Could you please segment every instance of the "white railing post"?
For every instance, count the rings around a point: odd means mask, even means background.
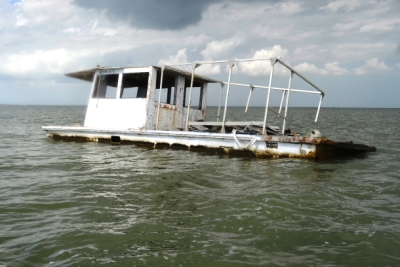
[[[292,70],[289,78],[289,82],[287,94],[286,99],[285,110],[283,124],[282,129],[282,133],[283,135],[285,130],[286,124],[287,112],[288,108],[290,93],[292,80],[294,73]],[[279,113],[281,112],[280,110]]]
[[[230,84],[232,72],[232,69],[234,65],[235,61],[233,60],[229,60],[228,62],[229,68],[229,72],[228,83],[226,97],[224,109],[223,121],[222,124],[221,133],[225,133],[225,128],[226,116],[228,101],[229,94],[230,88]]]
[[[161,101],[162,89],[163,77],[165,66],[164,64],[161,69],[160,87],[159,92],[158,107],[157,112],[156,125],[155,129],[158,130],[159,117],[160,113]]]
[[[277,60],[276,58],[271,58],[271,69],[269,82],[268,93],[267,97],[265,113],[264,117],[262,133],[264,136],[266,133],[266,127],[267,117],[269,106],[270,95],[272,83],[272,81],[274,70],[274,66]]]
[[[249,104],[251,97],[254,87],[253,85],[250,85],[250,90],[248,100],[246,106],[245,113],[247,113]]]
[[[189,96],[189,100],[187,110],[187,115],[185,127],[185,131],[188,131],[188,126],[189,122],[190,112],[192,96],[193,83],[194,81],[195,69],[201,65],[195,62],[191,64],[192,72],[190,88]]]
[[[219,122],[220,116],[220,110],[222,98],[223,91],[224,85],[221,81],[220,86],[221,84],[220,95],[218,108],[217,117],[217,122]]]
[[[315,121],[316,122],[317,122],[320,110],[320,109],[322,102],[323,98],[323,94],[321,93],[320,99],[318,107],[316,116]]]

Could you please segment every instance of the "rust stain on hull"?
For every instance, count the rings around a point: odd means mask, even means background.
[[[346,143],[333,141],[322,138],[290,137],[292,136],[264,136],[263,140],[270,144],[275,142],[280,143],[295,143],[307,145],[315,145],[317,149],[306,152],[300,148],[300,153],[284,153],[280,152],[276,149],[267,149],[263,151],[259,150],[255,151],[247,149],[238,149],[227,147],[221,147],[217,148],[204,146],[188,146],[183,144],[173,143],[158,143],[142,141],[135,141],[120,139],[118,136],[118,142],[115,142],[114,136],[106,137],[88,137],[76,135],[66,135],[50,134],[47,136],[57,141],[92,142],[118,144],[133,144],[138,146],[156,149],[164,149],[185,150],[219,155],[223,154],[234,157],[250,157],[274,159],[285,158],[297,158],[313,160],[320,160],[350,156],[364,152],[371,152],[376,151],[376,147],[371,147],[364,145],[354,144],[350,142]]]

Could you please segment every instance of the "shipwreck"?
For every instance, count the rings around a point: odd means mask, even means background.
[[[297,134],[287,128],[289,98],[294,93],[317,94],[319,99],[316,111],[315,122],[317,122],[321,106],[325,93],[318,87],[279,58],[242,59],[200,62],[170,65],[138,67],[100,67],[68,73],[66,75],[73,78],[91,82],[92,86],[85,119],[83,126],[42,126],[50,139],[61,140],[107,142],[111,144],[122,144],[127,143],[148,144],[155,148],[176,148],[194,151],[208,151],[239,155],[249,155],[265,158],[302,158],[316,160],[340,157],[375,151],[375,147],[359,144],[329,140],[316,129],[311,129],[303,134]],[[227,117],[230,90],[232,86],[248,88],[249,92],[245,110],[247,112],[253,89],[267,90],[264,116],[258,121],[230,121]],[[241,84],[231,82],[232,70],[236,64],[251,61],[265,61],[271,64],[269,80],[268,85]],[[228,81],[225,82],[196,74],[196,68],[208,64],[226,64],[228,68]],[[207,88],[212,82],[221,86],[217,117],[213,120],[206,120],[207,100]],[[289,76],[288,86],[284,88],[272,86],[274,75],[274,69],[277,64],[288,70]],[[282,93],[279,111],[270,107],[270,93],[277,90]],[[294,74],[311,86],[312,90],[294,89],[291,85]],[[282,127],[268,125],[268,119],[270,112],[282,118]],[[186,65],[191,71],[182,70]]]

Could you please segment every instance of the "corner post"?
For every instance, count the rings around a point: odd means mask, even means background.
[[[156,121],[156,125],[155,129],[158,130],[159,117],[160,113],[161,101],[162,89],[163,77],[165,66],[164,64],[161,69],[161,70],[160,87],[158,103],[157,116]]]
[[[317,122],[320,110],[320,109],[324,95],[321,93],[320,98],[319,104],[318,107],[316,116],[315,120],[315,124]]]
[[[234,67],[235,60],[229,60],[228,62],[229,68],[229,72],[228,83],[226,97],[224,111],[223,119],[222,124],[221,133],[225,133],[225,130],[226,114],[228,102],[229,93],[230,89],[230,85],[232,72],[233,65]]]
[[[218,108],[217,117],[217,122],[219,122],[220,116],[220,110],[222,98],[223,91],[224,85],[221,81],[220,86],[221,84],[220,95]]]
[[[201,65],[196,62],[194,62],[191,64],[192,72],[190,88],[189,97],[189,101],[187,111],[187,115],[185,127],[185,131],[188,131],[188,127],[190,115],[191,102],[192,98],[192,93],[194,78],[195,73],[195,69]]]
[[[272,81],[274,70],[274,65],[276,64],[277,60],[277,58],[271,58],[271,69],[269,83],[268,93],[266,103],[266,105],[264,119],[262,133],[264,136],[266,133],[266,127],[267,117],[269,106],[270,95],[272,83]]]
[[[292,80],[294,73],[292,70],[289,78],[289,82],[287,94],[285,108],[284,118],[283,123],[282,129],[282,133],[283,135],[285,130],[286,124],[287,113],[289,102],[290,92]],[[280,114],[280,111],[279,112]]]

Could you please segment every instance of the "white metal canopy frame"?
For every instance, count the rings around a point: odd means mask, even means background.
[[[252,93],[255,87],[256,88],[268,89],[265,111],[263,122],[262,134],[265,135],[267,122],[268,110],[270,110],[283,119],[282,135],[284,134],[287,117],[287,114],[289,102],[290,92],[296,92],[314,94],[319,94],[320,97],[316,114],[315,122],[317,122],[322,101],[325,94],[322,90],[279,58],[260,58],[256,59],[241,59],[229,60],[207,61],[189,63],[171,64],[167,64],[162,66],[161,70],[160,89],[158,102],[161,103],[163,77],[165,68],[176,66],[190,66],[192,74],[191,79],[187,114],[185,126],[185,131],[188,131],[190,122],[189,121],[193,84],[196,68],[202,65],[209,64],[216,64],[227,63],[229,68],[228,82],[220,82],[221,86],[217,117],[217,122],[219,122],[222,93],[225,84],[227,86],[227,90],[225,100],[224,110],[222,122],[217,124],[222,126],[221,133],[225,133],[226,117],[229,95],[231,85],[246,87],[250,87],[250,90],[246,106],[245,112],[247,112]],[[237,62],[246,62],[248,61],[270,61],[271,67],[269,82],[269,86],[233,83],[231,81],[232,73],[232,69]],[[289,82],[287,88],[273,87],[272,83],[275,65],[279,62],[283,66],[290,71]],[[293,89],[291,88],[293,76],[295,74],[318,91],[313,91],[298,89]],[[277,90],[282,91],[282,96],[279,111],[276,111],[269,106],[271,90]],[[161,105],[158,105],[156,125],[156,131],[158,128],[158,124]],[[284,113],[281,115],[284,99],[286,98]]]

